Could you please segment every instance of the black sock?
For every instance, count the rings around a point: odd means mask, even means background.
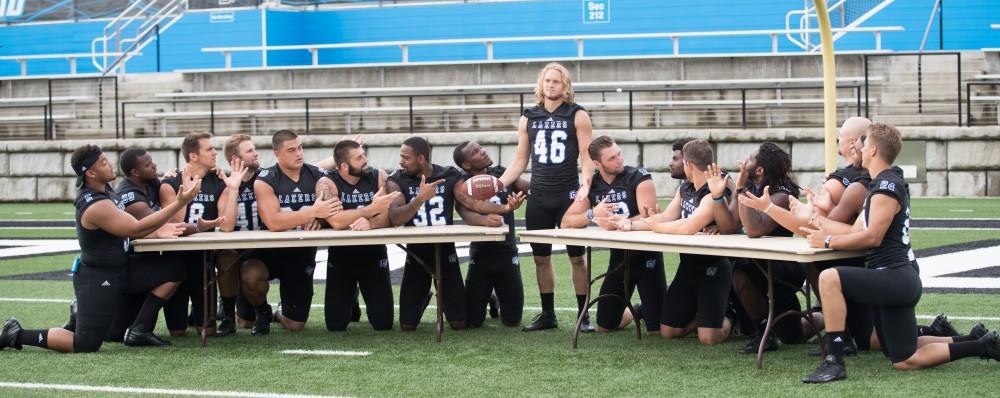
[[[578,316],[583,312],[586,305],[586,295],[576,295],[576,297],[578,305]]]
[[[155,324],[157,314],[166,302],[167,301],[151,293],[148,293],[133,323],[129,328],[134,328],[138,327],[142,328],[146,331],[152,331]]]
[[[221,297],[223,314],[226,319],[230,319],[235,320],[235,310],[237,298],[235,297]]]
[[[48,329],[41,330],[24,330],[20,333],[17,344],[24,345],[34,346],[47,349],[48,347]]]
[[[846,338],[844,331],[839,331],[837,332],[828,332],[826,336],[827,353],[834,356],[838,363],[843,363],[844,353],[844,349]]]
[[[953,336],[952,338],[954,343],[968,342],[971,341],[978,341],[978,338],[975,337],[970,335],[967,335],[963,336]]]
[[[964,342],[948,344],[950,359],[953,361],[958,359],[985,355],[986,351],[986,346],[976,341],[966,341]]]
[[[261,315],[259,314],[269,315],[273,312],[269,304],[265,302],[264,304],[258,305],[254,307],[256,314]]]
[[[541,300],[542,312],[548,314],[554,314],[554,293],[540,293]]]

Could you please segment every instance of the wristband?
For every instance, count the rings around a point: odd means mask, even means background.
[[[832,235],[827,235],[824,241],[824,248],[830,249],[830,244],[832,239]]]
[[[724,202],[725,200],[725,195],[723,195],[717,198],[713,196],[712,199],[715,202]]]
[[[592,221],[594,217],[593,213],[593,209],[588,209],[586,213],[586,218],[588,221]]]
[[[773,202],[768,204],[770,205],[764,209],[763,212],[763,213],[767,214],[770,209],[774,206]]]

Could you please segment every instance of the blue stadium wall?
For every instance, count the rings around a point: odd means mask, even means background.
[[[253,9],[190,11],[160,38],[159,68],[163,71],[223,67],[222,54],[201,52],[203,47],[256,46],[262,44],[261,20],[266,17],[267,45],[277,45],[518,36],[775,29],[783,29],[786,12],[803,4],[802,0],[610,0],[610,22],[584,24],[583,0],[558,0],[369,8],[329,11],[285,11]],[[90,52],[91,40],[99,35],[107,20],[78,22],[23,24],[0,27],[0,55],[17,55]],[[927,49],[965,50],[1000,46],[1000,30],[990,29],[990,24],[1000,23],[1000,0],[948,0],[944,2],[944,43],[940,43],[936,22],[928,38]],[[903,26],[906,31],[883,33],[883,47],[898,51],[917,50],[934,0],[898,0],[863,26]],[[680,39],[683,54],[765,52],[771,50],[768,36]],[[669,39],[590,41],[585,44],[587,56],[667,54],[673,50]],[[493,56],[498,59],[569,57],[576,55],[575,42],[496,43]],[[486,48],[481,44],[411,47],[410,62],[485,59]],[[328,50],[320,51],[320,63],[399,62],[401,49],[394,47]],[[267,54],[269,66],[304,65],[312,61],[307,51],[272,51]],[[157,46],[150,45],[127,65],[128,72],[157,71]],[[875,37],[868,33],[854,33],[836,42],[837,50],[872,50]],[[66,60],[29,61],[29,75],[68,73]],[[263,64],[260,51],[233,54],[233,67],[255,67]],[[0,61],[0,76],[12,76],[21,73],[16,61]],[[79,60],[79,73],[96,71],[87,58]],[[798,50],[782,36],[780,42],[780,51]]]

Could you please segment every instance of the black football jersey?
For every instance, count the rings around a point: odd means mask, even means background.
[[[216,175],[214,171],[209,171],[202,179],[200,190],[193,200],[187,206],[183,221],[186,223],[196,223],[201,219],[207,219],[209,220],[218,218],[218,201],[221,194],[225,188],[225,183]],[[180,192],[181,176],[180,175],[164,180],[163,183],[168,184],[176,193]]]
[[[161,209],[161,205],[159,197],[159,190],[161,183],[158,179],[153,182],[148,182],[144,187],[140,187],[129,179],[123,179],[121,183],[117,187],[116,191],[123,203],[123,208],[127,208],[131,205],[137,203],[146,203],[152,211],[157,211]]]
[[[511,230],[505,242],[474,242],[470,244],[479,250],[492,249],[513,250],[516,252],[516,244],[513,229],[515,222],[513,212],[503,214],[504,224],[508,226]],[[511,188],[506,187],[488,200],[493,203],[502,205],[506,205],[509,196],[512,192]],[[490,175],[499,178],[507,169],[502,166],[491,166],[486,169],[486,175]],[[462,177],[465,181],[473,176],[472,175],[467,174]]]
[[[371,168],[358,180],[357,184],[352,185],[345,181],[339,173],[331,173],[329,177],[335,184],[339,192],[339,198],[344,209],[347,210],[362,208],[372,203],[372,201],[379,188],[378,184],[379,182],[380,170],[376,168]]]
[[[766,234],[768,236],[793,236],[793,233],[779,224],[775,223],[775,228]],[[793,200],[797,200],[798,196],[792,188],[780,184],[776,189],[789,195],[789,201]],[[757,186],[753,184],[749,184],[747,187],[747,191],[758,197],[763,196],[764,186]]]
[[[234,227],[234,231],[266,230],[266,228],[260,220],[254,189],[254,184],[260,171],[259,168],[251,178],[240,185],[237,200],[237,219]]]
[[[711,195],[711,193],[707,183],[703,184],[701,188],[696,190],[693,183],[687,180],[680,182],[679,191],[681,198],[681,218],[688,218],[695,212],[702,200],[706,195]],[[725,197],[731,197],[731,190],[727,187],[724,192]],[[710,225],[715,224],[714,220]]]
[[[870,268],[879,268],[884,267],[893,268],[909,264],[917,259],[911,247],[909,231],[910,219],[910,201],[908,185],[903,176],[903,171],[898,167],[894,166],[880,173],[871,181],[863,210],[863,226],[867,231],[869,219],[869,209],[872,197],[879,194],[889,196],[898,201],[901,208],[894,216],[889,227],[886,232],[879,247],[866,250],[866,262]]]
[[[857,168],[852,165],[847,165],[849,166],[839,169],[838,169],[828,175],[827,180],[834,179],[841,183],[845,188],[855,182],[860,182],[866,184],[872,180],[867,170],[862,168]]]
[[[589,199],[593,207],[606,198],[608,203],[615,205],[614,213],[628,218],[638,215],[642,211],[638,207],[636,192],[639,184],[652,178],[649,172],[642,168],[637,168],[630,166],[625,166],[624,171],[620,174],[609,184],[601,177],[599,172],[595,172],[592,178]]]
[[[125,267],[128,262],[127,254],[129,246],[129,239],[116,236],[100,229],[93,230],[84,228],[81,222],[83,214],[90,206],[103,200],[111,200],[118,209],[124,211],[124,204],[118,195],[108,186],[105,192],[96,191],[84,185],[79,191],[74,203],[76,210],[76,230],[81,250],[80,259],[86,266],[109,268]]]
[[[404,225],[412,226],[452,225],[455,201],[453,191],[455,184],[461,180],[461,172],[453,166],[445,167],[434,164],[432,176],[425,180],[429,183],[441,179],[445,179],[445,183],[438,185],[436,194],[425,202],[422,208],[418,210],[412,219]],[[419,193],[421,177],[405,175],[402,170],[398,170],[388,177],[400,187],[406,203],[412,201]]]
[[[319,180],[327,175],[325,171],[309,164],[305,164],[300,168],[298,182],[294,181],[282,172],[278,164],[271,167],[263,169],[257,174],[257,179],[267,184],[273,189],[282,211],[297,211],[301,209],[310,207],[317,200],[316,185]]]
[[[558,191],[575,190],[578,185],[578,169],[579,147],[574,120],[577,111],[584,111],[583,107],[577,104],[563,103],[555,111],[550,113],[541,104],[524,110],[522,114],[528,119],[527,130],[531,152],[531,178],[530,183],[532,191]]]

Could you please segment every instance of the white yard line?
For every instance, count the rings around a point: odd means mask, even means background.
[[[371,353],[367,351],[347,351],[325,350],[282,350],[281,354],[302,355],[334,356],[369,356]]]
[[[150,388],[143,388],[63,384],[28,383],[6,382],[0,382],[0,388],[16,389],[88,392],[131,394],[142,394],[184,396],[217,397],[253,398],[336,398],[334,396],[270,393],[261,393],[237,391],[200,390],[190,389]]]

